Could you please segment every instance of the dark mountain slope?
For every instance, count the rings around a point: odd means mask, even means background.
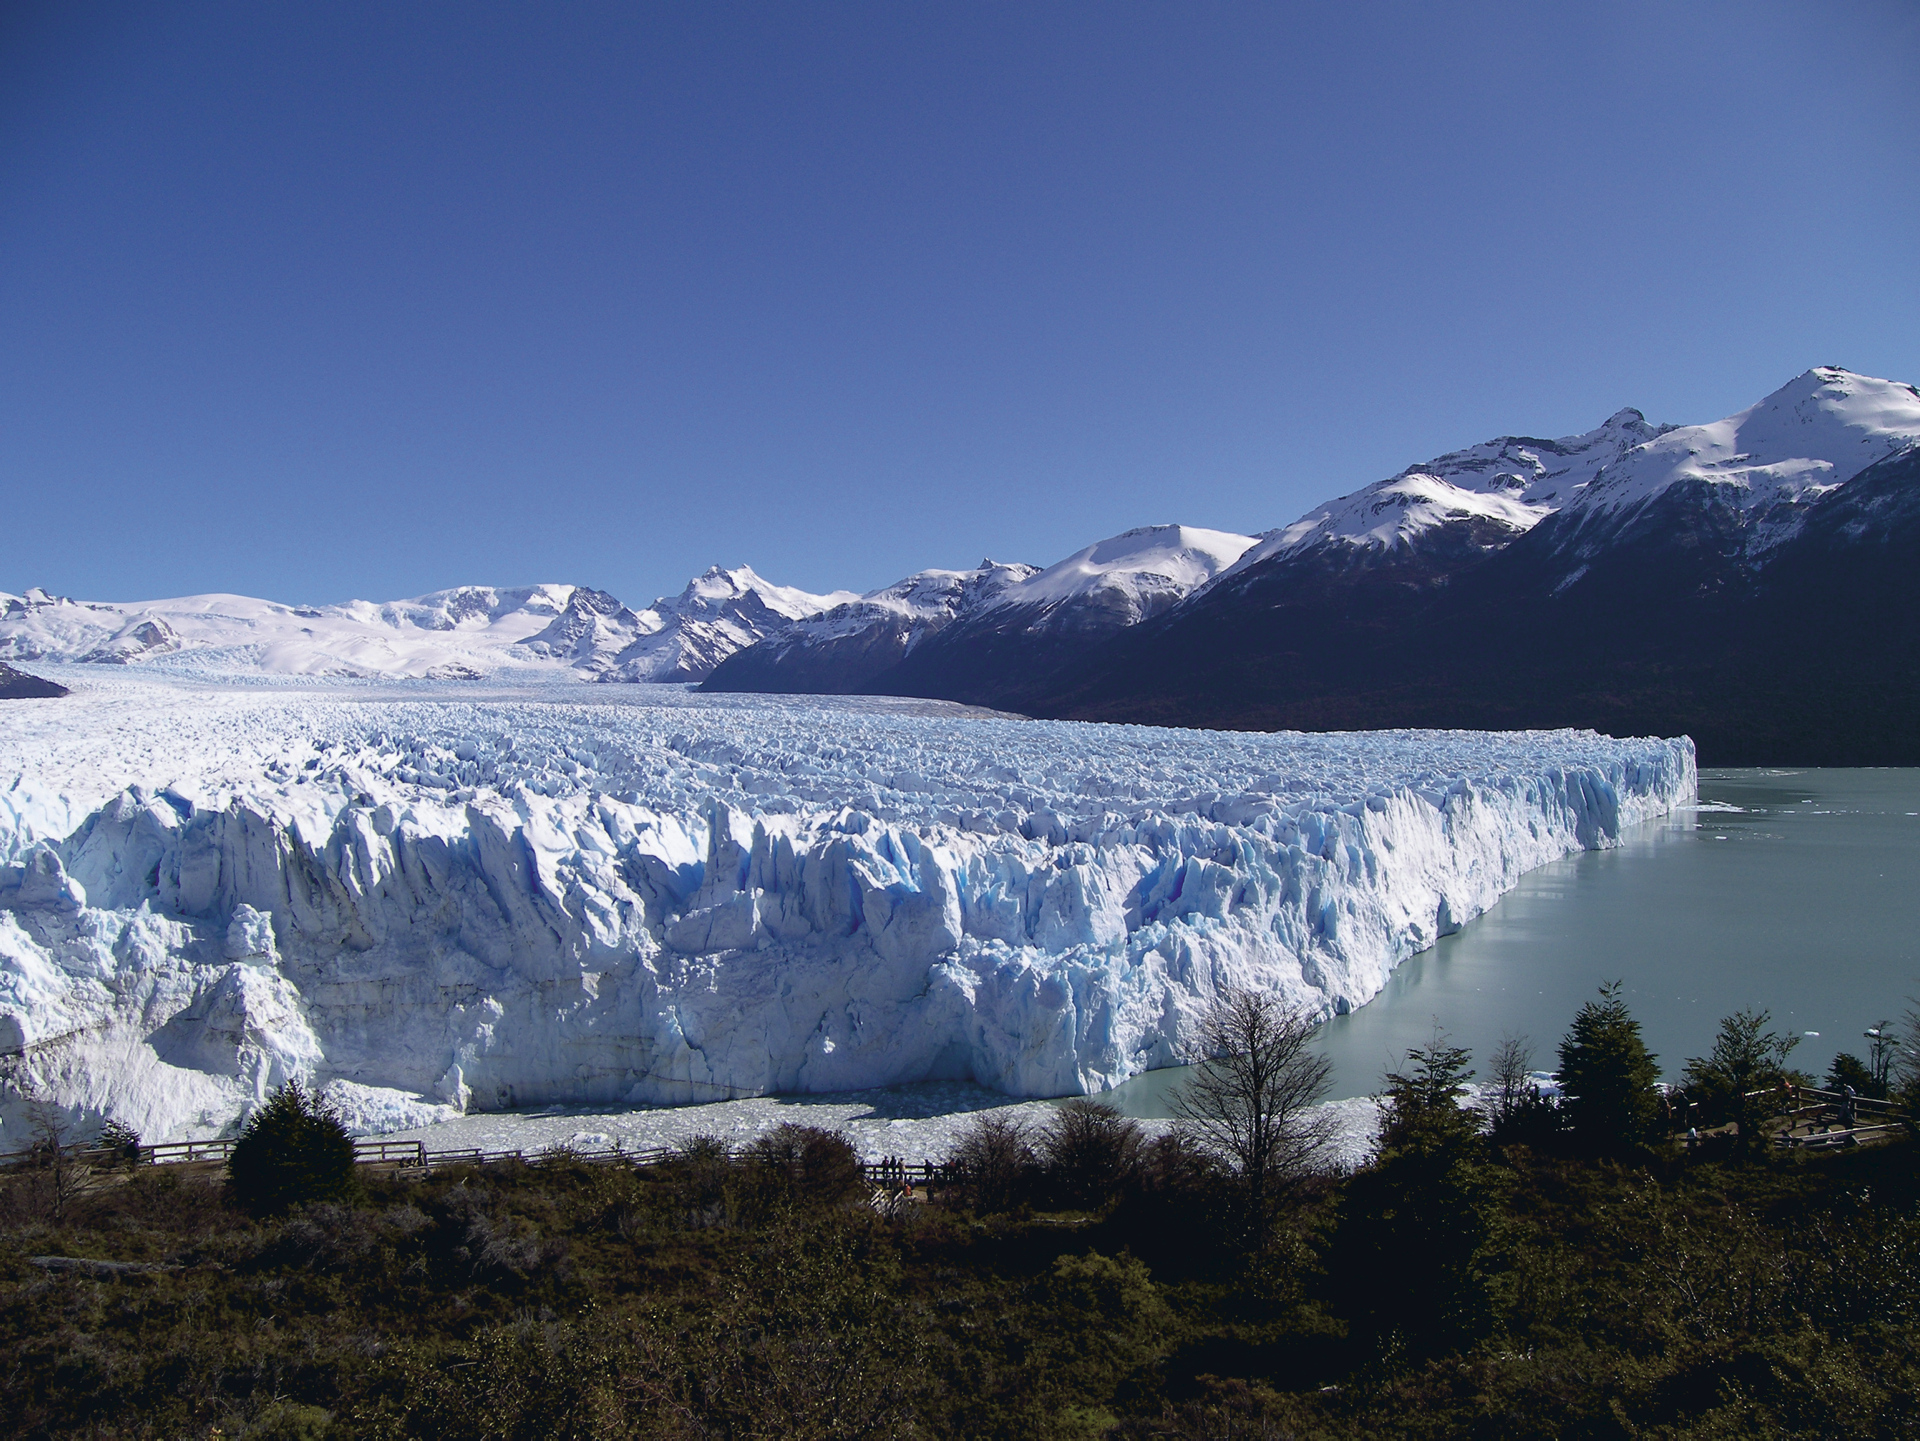
[[[0,663],[0,699],[55,698],[70,694],[66,687]]]
[[[1792,534],[1771,546],[1716,486],[1682,481],[1625,514],[1559,513],[1485,559],[1411,560],[1404,576],[1389,563],[1343,567],[1336,555],[1283,556],[1230,577],[1165,617],[1117,637],[999,702],[1051,716],[1251,729],[1588,726],[1613,733],[1693,734],[1704,764],[1920,764],[1920,448],[1909,448],[1807,505]]]

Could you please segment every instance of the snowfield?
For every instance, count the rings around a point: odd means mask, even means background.
[[[1397,963],[1488,908],[1528,870],[1695,798],[1692,742],[1556,733],[1232,734],[1003,719],[929,701],[696,695],[679,687],[413,682],[214,683],[108,667],[68,666],[72,697],[0,704],[0,1147],[21,1143],[29,1096],[59,1104],[83,1129],[112,1115],[156,1141],[228,1133],[272,1086],[293,1077],[322,1087],[360,1131],[388,1131],[512,1108],[675,1104],[965,1081],[1018,1098],[1090,1093],[1182,1058],[1199,1010],[1222,985],[1255,986],[1324,1015],[1366,1003]]]

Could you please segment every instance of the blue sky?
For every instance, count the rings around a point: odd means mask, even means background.
[[[853,5],[13,5],[0,11],[0,587],[129,600],[220,589],[301,602],[397,597],[468,582],[582,581],[641,604],[716,561],[813,589],[876,587],[923,566],[1052,559],[1127,527],[1166,520],[1256,532],[1419,459],[1500,433],[1568,434],[1633,404],[1657,421],[1716,419],[1819,362],[1920,382],[1920,8],[1890,3],[1508,5],[909,4]]]

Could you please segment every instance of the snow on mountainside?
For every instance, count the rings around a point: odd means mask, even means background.
[[[985,559],[973,570],[928,569],[798,623],[772,644],[779,647],[853,635],[876,623],[900,623],[916,636],[988,605],[1040,572],[1036,566],[998,563]]]
[[[1747,512],[1787,511],[1817,497],[1920,438],[1920,393],[1914,386],[1862,376],[1835,367],[1816,367],[1737,415],[1705,425],[1650,425],[1637,410],[1623,409],[1594,431],[1553,441],[1506,437],[1441,457],[1314,509],[1295,523],[1264,536],[1231,570],[1238,574],[1280,556],[1328,543],[1375,551],[1416,544],[1436,528],[1466,524],[1480,527],[1493,547],[1511,541],[1557,511],[1579,516],[1610,515],[1643,506],[1677,484],[1696,480],[1713,488],[1721,502]],[[1792,529],[1784,513],[1755,534],[1760,545],[1776,543]]]
[[[92,664],[159,664],[175,672],[207,674],[261,672],[291,675],[368,675],[408,677],[476,675],[516,663],[515,644],[539,632],[561,614],[576,588],[559,584],[506,589],[464,587],[403,601],[304,608],[227,594],[119,604],[84,602],[51,596],[36,587],[19,596],[0,593],[0,659]]]
[[[1623,828],[1693,798],[1691,744],[1560,733],[1227,734],[965,718],[918,702],[706,697],[667,687],[318,684],[276,691],[89,668],[68,697],[0,707],[0,1147],[21,1127],[28,1090],[53,1099],[82,1125],[114,1115],[154,1140],[228,1132],[279,1081],[315,1084],[363,1130],[408,1126],[461,1111],[556,1103],[658,1103],[968,1077],[1018,1095],[1090,1092],[1183,1056],[1197,1013],[1223,984],[1252,986],[1325,1014],[1365,1003],[1398,962],[1488,908],[1528,870],[1573,850],[1615,845]]]
[[[1774,547],[1794,532],[1806,506],[1878,462],[1920,440],[1920,389],[1831,367],[1815,367],[1739,414],[1708,424],[1672,428],[1604,468],[1572,505],[1583,516],[1611,519],[1648,506],[1674,488],[1690,482],[1704,489],[1716,505],[1740,512],[1750,531],[1750,551]]]
[[[799,620],[761,643],[739,651],[716,667],[706,684],[708,689],[818,693],[855,693],[886,674],[919,645],[1037,573],[1037,567],[984,561],[974,570],[926,570],[817,615]]]
[[[636,638],[603,662],[600,679],[633,682],[695,681],[705,678],[723,659],[746,647],[784,632],[795,622],[858,599],[856,592],[840,591],[821,596],[764,581],[749,566],[727,571],[715,566],[689,584],[678,597],[660,600],[636,618]]]
[[[1249,551],[1241,563],[1154,623],[1124,632],[1053,667],[974,667],[968,684],[934,694],[1041,715],[1168,724],[1319,728],[1588,726],[1616,733],[1689,733],[1713,765],[1914,764],[1920,750],[1911,717],[1920,701],[1920,604],[1913,598],[1920,477],[1920,393],[1913,387],[1822,366],[1722,422],[1656,430],[1625,411],[1592,435],[1556,442],[1500,441],[1422,466],[1317,511]]]
[[[1138,528],[1087,547],[1046,570],[984,562],[974,571],[926,571],[796,626],[716,667],[706,689],[717,691],[944,694],[942,686],[969,684],[963,671],[975,650],[1025,642],[1067,646],[1126,628],[1165,611],[1228,567],[1252,544],[1254,538],[1175,524]],[[957,651],[968,657],[957,670],[948,652]]]
[[[1115,637],[1155,618],[1184,631],[1179,646],[1212,645],[1214,632],[1243,623],[1234,607],[1293,607],[1293,623],[1330,638],[1364,615],[1378,634],[1400,630],[1425,596],[1458,581],[1548,522],[1541,546],[1572,550],[1553,575],[1552,585],[1578,585],[1600,551],[1636,522],[1693,535],[1711,549],[1730,531],[1744,554],[1758,559],[1800,528],[1810,505],[1859,472],[1920,439],[1920,395],[1912,386],[1816,367],[1741,414],[1705,426],[1655,425],[1634,409],[1621,409],[1593,431],[1553,440],[1508,436],[1438,457],[1324,505],[1259,539],[1174,526],[1144,528],[1101,542],[900,644],[886,639],[891,623],[875,613],[846,615],[830,636],[802,627],[772,646],[743,651],[715,671],[707,686],[713,690],[887,693],[934,696],[1037,713],[1115,713],[1170,720],[1186,703],[1157,698],[1149,709],[1127,710],[1130,689],[1155,690],[1158,662],[1114,656],[1110,675],[1096,673]],[[1232,711],[1209,714],[1210,723],[1233,722]],[[1682,501],[1696,509],[1654,512]],[[1703,523],[1700,502],[1717,514]]]
[[[1032,609],[1037,615],[1027,624],[1042,628],[1074,616],[1076,607],[1092,608],[1112,623],[1132,624],[1163,611],[1235,563],[1255,542],[1254,537],[1179,525],[1139,527],[1088,547],[995,597],[994,608]]]
[[[36,587],[19,596],[0,593],[0,659],[27,662],[145,665],[180,674],[241,674],[464,679],[515,671],[641,681],[698,681],[730,653],[779,632],[793,621],[855,598],[850,591],[821,596],[766,582],[748,568],[726,571],[715,566],[675,596],[636,614],[606,592],[564,584],[513,588],[463,587],[404,601],[302,607],[225,594],[110,605],[55,597]]]
[[[1295,523],[1263,536],[1231,569],[1238,574],[1276,556],[1322,544],[1342,544],[1359,549],[1386,549],[1413,544],[1430,531],[1451,524],[1479,522],[1491,531],[1494,542],[1520,534],[1557,509],[1574,501],[1603,468],[1674,427],[1649,424],[1638,410],[1622,409],[1593,431],[1556,440],[1504,437],[1439,457],[1318,507]]]

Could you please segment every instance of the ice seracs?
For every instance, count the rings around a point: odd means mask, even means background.
[[[90,670],[62,700],[10,702],[0,716],[0,1140],[15,1133],[31,1094],[89,1120],[114,1114],[154,1139],[226,1130],[281,1079],[318,1085],[368,1129],[400,1127],[458,1111],[565,1102],[648,1103],[970,1078],[1017,1096],[1092,1092],[1180,1056],[1198,1010],[1223,984],[1254,985],[1325,1014],[1363,1004],[1399,961],[1486,909],[1527,870],[1693,797],[1691,745],[1571,733],[1227,734],[970,718],[921,703],[696,696],[677,689],[577,685],[476,695],[470,685],[334,683],[278,692]]]

